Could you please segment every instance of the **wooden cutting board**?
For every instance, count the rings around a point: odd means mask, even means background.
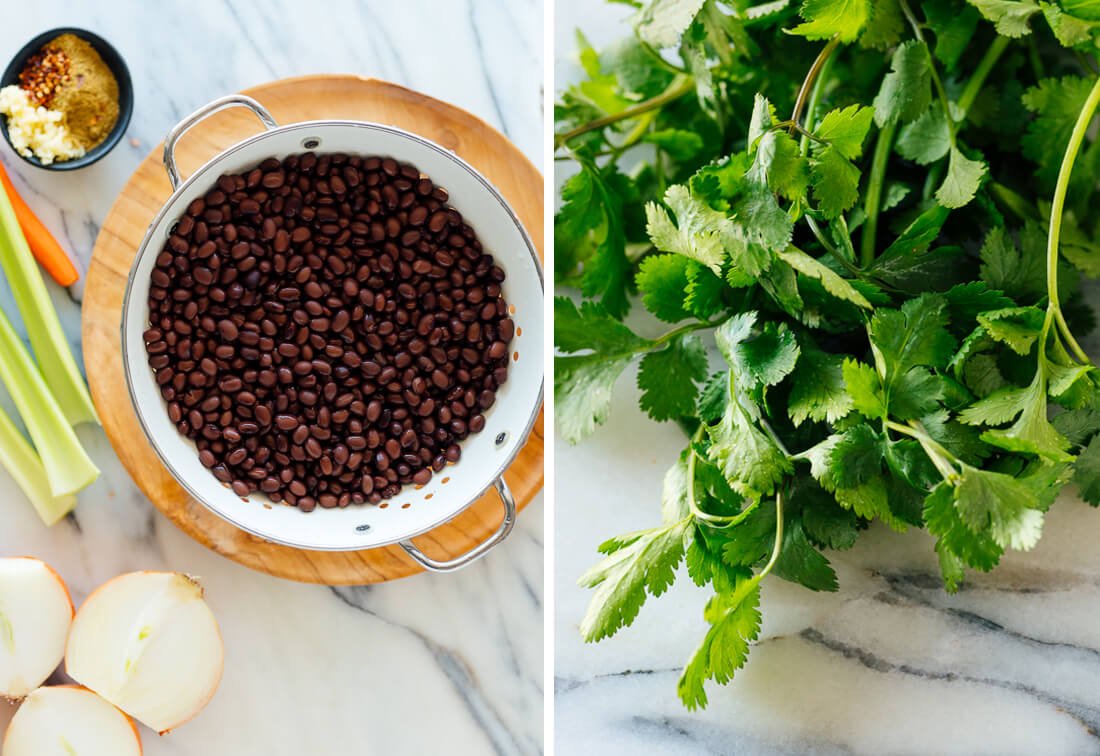
[[[122,462],[139,487],[168,519],[201,544],[252,569],[297,581],[330,584],[361,584],[387,581],[419,572],[421,568],[396,546],[352,552],[305,551],[271,543],[237,529],[191,498],[164,468],[145,439],[125,388],[120,335],[122,300],[129,269],[150,222],[172,193],[161,159],[162,146],[158,145],[131,176],[101,227],[86,278],[82,329],[84,357],[91,392],[106,432]],[[521,152],[502,135],[476,117],[456,107],[387,82],[356,77],[326,75],[284,79],[244,91],[267,108],[280,125],[308,120],[341,118],[379,122],[414,132],[456,152],[488,178],[511,204],[542,254],[543,238],[543,177]],[[237,108],[217,113],[191,129],[177,145],[177,163],[185,177],[219,152],[260,130],[260,124],[250,112]],[[444,560],[467,551],[494,533],[502,518],[502,505],[492,491],[453,520],[414,540],[431,557]],[[541,414],[534,430],[505,476],[519,507],[525,506],[543,485],[543,424]]]

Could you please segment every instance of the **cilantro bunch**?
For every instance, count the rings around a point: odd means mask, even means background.
[[[1100,274],[1096,197],[1100,144],[1090,135],[1100,93],[1096,51],[1100,30],[1100,3],[1092,0],[783,0],[753,6],[741,0],[654,0],[636,5],[632,34],[596,52],[579,36],[585,78],[563,92],[555,111],[557,156],[576,170],[565,180],[555,224],[556,282],[581,294],[555,300],[557,428],[575,444],[608,419],[613,384],[635,360],[642,407],[655,421],[675,421],[686,433],[685,449],[666,474],[658,527],[611,538],[599,548],[605,557],[580,578],[595,593],[580,630],[589,642],[607,637],[633,622],[646,598],[666,591],[683,561],[691,581],[714,590],[703,612],[710,627],[679,679],[679,694],[688,709],[706,705],[705,680],[727,683],[743,664],[760,627],[760,584],[771,575],[817,590],[837,591],[837,578],[823,550],[849,548],[873,519],[896,531],[925,527],[934,537],[946,588],[955,591],[968,569],[991,570],[1007,549],[1031,549],[1040,537],[1045,512],[1071,480],[1092,505],[1100,502],[1100,377],[1077,339],[1094,325],[1082,296],[1081,277]],[[623,321],[638,301],[650,317],[669,324],[655,339],[642,336]]]

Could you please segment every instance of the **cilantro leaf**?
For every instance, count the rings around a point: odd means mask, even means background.
[[[1039,500],[1025,483],[1013,476],[998,472],[978,469],[967,465],[963,469],[962,475],[955,492],[956,509],[962,522],[974,533],[989,533],[992,540],[1004,549],[1029,550],[1038,542],[1043,522],[1043,514],[1039,509]]]
[[[609,416],[614,383],[631,360],[631,356],[606,359],[598,355],[574,357],[559,357],[555,359],[555,414],[556,426],[564,439],[570,443],[578,443],[595,431],[597,425],[603,424]]]
[[[667,322],[676,322],[690,318],[692,313],[685,306],[686,290],[688,283],[687,267],[690,260],[680,255],[674,254],[648,255],[641,263],[635,281],[645,307],[658,318]]]
[[[809,180],[809,172],[806,159],[801,155],[799,145],[787,132],[779,130],[769,130],[760,137],[757,143],[753,163],[746,176],[759,184],[765,184],[773,191],[791,200],[795,200],[804,197]]]
[[[1100,435],[1094,435],[1085,448],[1078,456],[1074,468],[1073,482],[1077,485],[1081,498],[1094,507],[1100,504]]]
[[[692,197],[688,188],[682,185],[673,185],[666,191],[664,201],[677,217],[675,225],[663,207],[651,202],[646,205],[647,231],[657,249],[682,255],[705,265],[719,275],[725,258],[724,242],[729,240],[733,232],[732,222],[727,216]]]
[[[747,659],[750,643],[758,637],[761,617],[758,609],[760,594],[758,582],[750,577],[739,581],[733,590],[715,595],[707,603],[704,616],[710,626],[701,644],[686,665],[678,684],[679,697],[690,711],[708,705],[703,683],[709,678],[721,684],[729,683],[736,671],[742,667]]]
[[[638,23],[638,33],[642,40],[657,48],[676,46],[684,33],[692,23],[704,4],[704,0],[653,0],[644,10]]]
[[[1028,23],[1031,17],[1041,9],[1033,0],[968,0],[970,4],[977,8],[984,18],[994,23],[999,35],[1016,38],[1031,33]]]
[[[833,498],[815,483],[811,481],[798,486],[791,499],[797,501],[801,508],[803,530],[810,541],[823,548],[845,550],[854,545],[858,534],[859,519],[854,513],[839,506]]]
[[[711,444],[707,453],[709,458],[717,464],[733,488],[742,493],[771,494],[783,478],[792,472],[793,468],[789,458],[779,449],[771,438],[758,428],[738,401],[728,401],[725,411],[717,424],[706,427]]]
[[[998,563],[1004,549],[989,536],[972,531],[963,521],[956,508],[954,487],[946,482],[941,482],[926,499],[922,517],[929,532],[938,537],[937,550],[941,555],[941,565],[945,553],[950,555],[949,564],[956,560],[979,570],[988,571]],[[960,571],[956,566],[950,573],[945,575],[949,585],[957,585]]]
[[[803,0],[800,13],[805,22],[794,28],[791,33],[803,36],[812,40],[820,40],[838,36],[842,42],[851,42],[855,40],[867,22],[870,16],[870,0]]]
[[[936,58],[941,61],[949,72],[955,69],[959,60],[972,39],[977,27],[980,15],[973,7],[961,6],[952,0],[930,0],[921,4],[926,18],[937,39],[933,51]]]
[[[941,205],[948,208],[959,208],[970,202],[974,197],[987,170],[986,164],[981,160],[970,159],[956,147],[951,147],[949,154],[948,170],[943,182],[936,193],[936,198]]]
[[[854,488],[872,478],[881,474],[884,455],[883,438],[867,424],[861,423],[850,428],[840,435],[831,452],[832,477],[838,487],[847,488]]]
[[[1044,312],[1036,307],[1013,307],[983,312],[976,317],[990,337],[1006,344],[1018,354],[1027,355],[1039,337],[1044,322]]]
[[[1040,80],[1038,85],[1028,88],[1022,98],[1023,105],[1036,116],[1028,125],[1025,133],[1020,142],[1023,154],[1037,165],[1036,174],[1051,186],[1056,177],[1075,122],[1092,86],[1092,81],[1079,76],[1066,76],[1061,78],[1048,78]]]
[[[689,262],[686,270],[688,282],[685,288],[685,295],[684,304],[691,314],[702,320],[709,320],[719,313],[723,308],[722,298],[723,286],[722,279],[715,275],[707,268],[697,263]]]
[[[897,139],[896,148],[901,156],[923,165],[932,163],[947,155],[950,148],[950,130],[944,110],[937,106],[932,106],[916,119],[902,128]]]
[[[860,45],[865,48],[886,49],[897,44],[904,29],[904,21],[898,0],[872,0],[869,19],[859,41]]]
[[[991,229],[984,240],[980,253],[982,263],[980,271],[982,279],[992,288],[1000,290],[1017,300],[1032,301],[1045,294],[1045,255],[1033,254],[1018,248],[1004,227],[997,226]]]
[[[845,385],[849,394],[854,409],[870,419],[884,419],[886,415],[886,408],[881,380],[878,374],[873,367],[848,358],[843,361],[842,370]]]
[[[844,360],[838,355],[829,354],[811,346],[804,348],[792,374],[792,387],[788,401],[788,412],[792,423],[797,427],[807,420],[833,423],[848,414],[854,405],[852,397],[846,389],[842,367]]]
[[[703,138],[697,133],[681,129],[674,129],[670,128],[647,132],[643,137],[642,141],[656,145],[676,161],[682,162],[689,161],[698,155],[704,147]]]
[[[639,405],[655,420],[662,421],[694,414],[698,390],[695,383],[704,381],[707,376],[707,357],[702,342],[697,336],[688,334],[675,339],[664,349],[648,353],[641,361],[638,377],[638,385],[642,392]]]
[[[879,308],[872,318],[870,329],[871,338],[883,360],[885,372],[888,377],[899,376],[915,366],[929,366],[942,369],[947,365],[954,351],[955,342],[946,329],[948,316],[945,297],[935,294],[924,294],[916,298],[906,301],[899,310]]]
[[[862,153],[862,146],[872,121],[874,113],[873,108],[857,105],[852,105],[845,108],[829,111],[815,129],[816,136],[827,142],[844,157],[850,160],[858,158]]]
[[[884,78],[879,92],[874,101],[874,118],[880,128],[894,122],[906,123],[919,117],[931,104],[931,92],[930,57],[925,43],[915,40],[910,40],[898,46],[892,58],[891,70]]]
[[[777,254],[781,259],[797,271],[807,277],[819,280],[827,292],[836,297],[868,310],[872,309],[870,302],[848,281],[816,259],[792,246]]]
[[[675,570],[683,558],[685,533],[691,522],[686,519],[649,530],[642,531],[611,539],[600,546],[600,551],[607,555],[602,561],[584,573],[577,582],[582,586],[596,589],[580,627],[582,635],[587,642],[598,641],[615,634],[618,630],[631,624],[637,616],[648,595],[659,596],[673,583]]]
[[[554,336],[556,346],[564,352],[578,352],[590,349],[602,354],[612,354],[635,351],[645,346],[650,342],[637,336],[620,321],[612,317],[603,305],[589,301],[584,301],[579,309],[569,297],[559,296],[554,298]]]
[[[826,218],[836,218],[856,203],[859,197],[858,189],[860,174],[859,169],[838,150],[833,146],[829,146],[818,153],[811,163],[811,176],[814,198],[818,206]]]

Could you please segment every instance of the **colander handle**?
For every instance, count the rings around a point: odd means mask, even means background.
[[[278,128],[278,124],[267,110],[253,98],[240,94],[233,94],[215,100],[200,108],[179,122],[167,135],[164,141],[163,161],[173,190],[177,189],[183,180],[176,165],[175,154],[176,143],[182,135],[199,122],[216,112],[234,106],[245,107],[254,113],[263,123],[267,130]]]
[[[505,540],[515,524],[516,514],[516,506],[515,501],[502,476],[493,483],[504,505],[504,517],[502,523],[492,537],[464,554],[447,561],[439,561],[427,556],[409,540],[403,541],[399,544],[413,560],[429,571],[443,573],[455,571],[477,560]]]

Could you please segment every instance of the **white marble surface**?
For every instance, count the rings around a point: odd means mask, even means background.
[[[0,554],[32,554],[51,562],[68,581],[77,603],[98,584],[120,572],[138,569],[179,569],[201,576],[225,637],[227,654],[224,680],[214,701],[197,719],[163,738],[142,730],[148,756],[287,754],[346,756],[374,753],[534,754],[542,751],[543,696],[542,665],[543,508],[540,496],[522,515],[509,541],[475,566],[453,576],[419,576],[378,587],[329,589],[286,582],[255,573],[203,549],[167,522],[133,486],[100,430],[82,427],[79,434],[104,474],[82,497],[74,517],[47,531],[5,473],[0,472]],[[44,0],[8,8],[0,28],[0,56],[4,61],[34,34],[62,25],[93,29],[117,47],[129,63],[137,92],[134,118],[124,142],[99,164],[71,175],[50,174],[25,165],[4,145],[0,157],[39,216],[86,265],[99,224],[131,171],[178,119],[215,97],[276,78],[320,72],[351,72],[389,79],[465,107],[502,130],[541,165],[543,8],[538,0],[462,0],[458,2],[182,2]],[[79,350],[79,293],[52,288],[73,346]],[[0,306],[16,317],[6,285],[0,281]],[[0,705],[0,732],[11,711]]]
[[[989,576],[973,576],[954,598],[943,593],[930,539],[920,532],[898,536],[876,525],[848,553],[828,554],[841,579],[838,594],[816,594],[775,578],[764,582],[762,638],[732,686],[708,685],[709,709],[695,715],[684,710],[675,695],[679,671],[706,631],[702,611],[707,595],[684,576],[668,594],[649,601],[632,627],[597,645],[583,645],[577,627],[591,592],[575,586],[576,577],[597,559],[596,546],[608,536],[658,524],[660,479],[686,442],[674,426],[655,424],[639,412],[633,374],[629,371],[617,384],[610,422],[580,446],[556,445],[556,600],[555,643],[556,749],[569,756],[636,754],[1100,754],[1100,562],[1100,513],[1069,497],[1055,506],[1038,549],[1028,554],[1013,553]],[[630,9],[582,0],[559,0],[557,7],[557,82],[576,75],[572,61],[573,27],[580,26],[597,46],[622,33],[618,22]]]

